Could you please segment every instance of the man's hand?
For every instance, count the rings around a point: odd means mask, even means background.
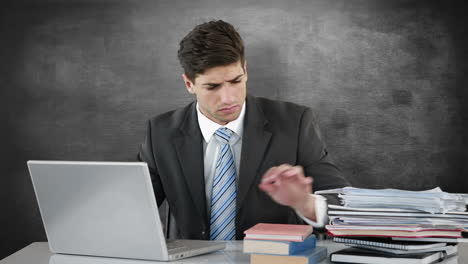
[[[315,208],[315,198],[311,195],[312,191],[312,183],[313,179],[310,177],[305,177],[303,169],[301,166],[292,166],[288,164],[284,164],[279,166],[270,168],[264,175],[259,186],[260,189],[264,191],[276,202],[282,205],[289,206],[297,210],[304,216],[312,221],[316,221]]]

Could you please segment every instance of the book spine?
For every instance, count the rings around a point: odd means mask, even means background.
[[[291,242],[289,245],[289,254],[292,255],[297,254],[304,251],[311,249],[316,248],[316,240],[315,236],[313,237],[311,237],[302,242]]]
[[[328,256],[326,247],[315,247],[317,248],[301,253],[303,254],[284,256],[286,255],[264,254],[250,254],[250,264],[275,264],[296,263],[300,263],[315,264],[319,263]]]
[[[304,241],[304,238],[302,237],[293,238],[291,237],[284,238],[272,236],[264,237],[259,236],[255,234],[250,234],[245,235],[244,239],[255,240],[261,240],[280,241],[289,241],[300,242]]]

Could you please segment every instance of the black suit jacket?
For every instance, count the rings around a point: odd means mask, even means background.
[[[341,175],[340,171],[332,162],[320,135],[311,110],[305,107],[294,104],[247,96],[240,166],[238,177],[238,186],[236,224],[236,239],[242,239],[244,231],[259,222],[274,223],[303,223],[292,208],[275,203],[266,193],[257,188],[262,176],[269,168],[285,163],[304,166],[305,175],[314,177],[313,186],[314,191],[350,185]],[[196,110],[196,101],[185,107],[153,118],[149,121],[146,139],[141,146],[139,156],[140,160],[147,162],[151,175],[156,199],[159,206],[166,198],[175,218],[180,236],[186,239],[209,239],[210,226],[205,197],[205,191],[202,135],[199,127]]]

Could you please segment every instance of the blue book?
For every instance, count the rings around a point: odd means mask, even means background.
[[[310,249],[302,252],[298,254],[286,256],[285,255],[263,254],[251,254],[250,260],[250,264],[282,264],[286,263],[303,264],[316,264],[323,260],[323,259],[327,258],[327,247],[317,247],[314,249]]]
[[[244,239],[244,243],[243,248],[244,253],[274,254],[279,255],[292,255],[301,253],[301,252],[316,248],[316,238],[313,234],[309,236],[303,241],[299,242],[287,241],[269,240]]]

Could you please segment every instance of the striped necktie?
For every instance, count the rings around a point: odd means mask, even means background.
[[[236,190],[236,169],[233,154],[229,145],[229,141],[233,132],[229,129],[225,128],[219,128],[214,134],[215,138],[221,143],[220,148],[219,155],[216,162],[215,175],[213,181],[211,204],[210,235],[210,240],[231,240],[235,239],[235,224],[236,202],[237,191]]]

